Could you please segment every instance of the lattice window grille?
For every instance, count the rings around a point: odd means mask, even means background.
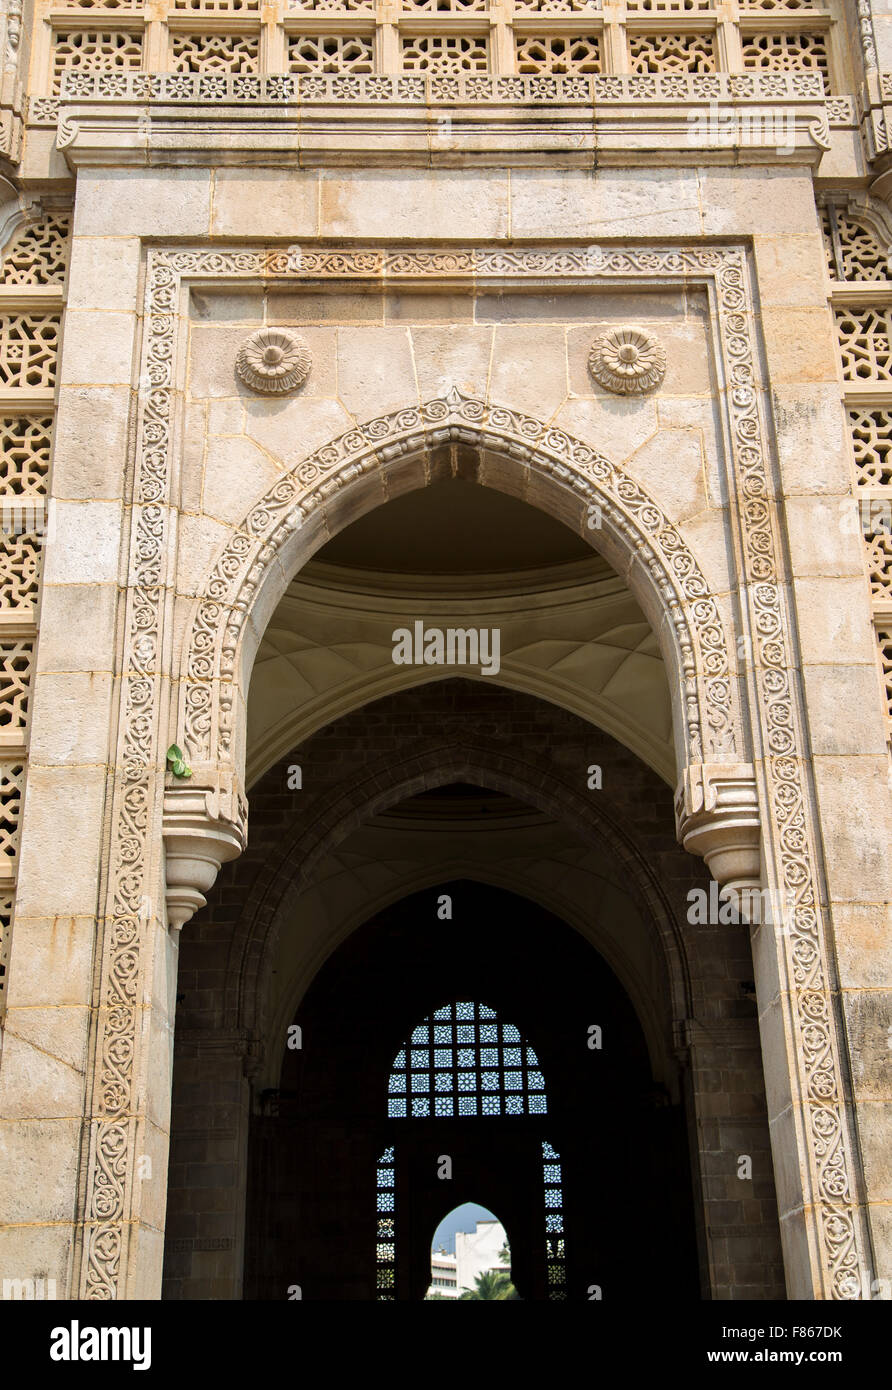
[[[34,609],[37,601],[42,549],[42,533],[35,531],[16,532],[0,530],[0,610]]]
[[[626,12],[632,14],[657,14],[670,13],[674,14],[701,13],[712,9],[712,0],[626,0]]]
[[[394,1118],[467,1117],[481,1115],[543,1115],[547,1113],[544,1079],[536,1053],[522,1038],[515,1025],[501,1023],[494,1010],[483,1004],[461,1002],[438,1009],[413,1030],[410,1040],[394,1060],[388,1084],[388,1116]]]
[[[51,455],[53,421],[51,416],[22,416],[0,417],[0,503],[10,496],[36,499],[45,496]]]
[[[557,74],[596,74],[602,71],[600,38],[596,36],[520,37],[516,41],[516,70],[522,74],[552,73]]]
[[[404,11],[415,13],[449,13],[458,14],[485,11],[488,7],[488,0],[401,0],[401,6]]]
[[[862,523],[867,557],[871,596],[874,602],[883,606],[892,605],[892,505],[886,499],[873,499],[868,503],[861,503]]]
[[[564,1223],[562,1168],[559,1154],[548,1142],[543,1141],[542,1146],[545,1223],[546,1282],[548,1301],[567,1301],[567,1274]]]
[[[835,308],[837,332],[844,379],[848,381],[892,381],[892,309],[880,306],[846,306]]]
[[[370,73],[374,70],[373,42],[371,38],[336,35],[295,36],[288,37],[288,70],[297,73],[339,73],[343,72]]]
[[[0,641],[0,733],[24,733],[27,723],[33,656],[33,643],[27,640]]]
[[[514,14],[528,15],[537,14],[552,14],[557,15],[583,13],[596,13],[601,12],[602,8],[601,0],[514,0]]]
[[[70,226],[69,217],[61,215],[49,215],[39,220],[20,227],[6,250],[0,275],[0,284],[7,286],[63,286],[66,275]]]
[[[60,320],[59,316],[35,313],[7,313],[0,315],[0,383],[8,387],[21,388],[52,388],[55,382]]]
[[[53,7],[72,9],[107,11],[142,12],[144,6],[144,0],[53,0]]]
[[[887,718],[890,720],[890,731],[892,731],[892,625],[883,625],[876,628]]]
[[[375,14],[375,0],[294,0],[289,9],[289,13],[318,13],[345,12],[368,14]]]
[[[826,35],[822,33],[773,33],[743,35],[741,41],[744,68],[782,72],[816,71],[821,74],[825,92],[830,95],[831,89]]]
[[[173,70],[178,73],[227,74],[252,74],[259,71],[259,48],[260,40],[258,35],[173,33],[172,40]]]
[[[257,13],[260,9],[260,0],[173,0],[172,8],[174,12],[222,13],[226,14]]]
[[[440,35],[427,35],[412,37],[403,37],[401,42],[402,64],[403,71],[414,71],[448,75],[466,72],[487,72],[489,68],[489,47],[487,38]]]
[[[892,487],[892,401],[889,408],[876,408],[866,409],[848,408],[849,426],[853,447],[857,485],[861,488]]]
[[[0,1018],[5,1013],[7,976],[9,959],[9,949],[14,903],[14,897],[12,893],[6,892],[0,892]]]
[[[376,1243],[376,1301],[396,1301],[396,1212],[395,1149],[391,1145],[376,1162],[376,1206],[377,1210]]]
[[[891,256],[870,230],[849,214],[831,203],[822,208],[822,226],[828,270],[832,279],[849,282],[892,281]]]
[[[737,0],[738,8],[741,11],[780,12],[821,11],[823,7],[821,0]]]
[[[52,67],[53,79],[52,90],[57,96],[60,92],[62,73],[73,70],[135,71],[140,69],[142,62],[142,35],[126,31],[98,30],[59,31],[54,34]]]
[[[633,34],[628,35],[630,65],[632,72],[640,74],[657,73],[711,73],[716,71],[715,37],[710,33]]]
[[[22,761],[7,761],[0,764],[0,862],[9,868],[14,864],[18,846],[19,828],[25,777],[25,767]]]

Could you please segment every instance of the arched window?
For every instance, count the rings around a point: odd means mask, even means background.
[[[452,1117],[456,1116],[548,1114],[544,1080],[535,1051],[525,1042],[515,1025],[500,1022],[495,1010],[484,1004],[461,1002],[440,1007],[413,1030],[410,1038],[394,1059],[388,1085],[388,1115],[392,1118]]]
[[[388,1082],[387,1113],[391,1120],[525,1115],[542,1117],[548,1114],[546,1088],[537,1054],[513,1024],[502,1022],[494,1009],[483,1003],[464,1001],[440,1006],[416,1026],[393,1060]],[[546,1279],[549,1300],[567,1299],[561,1157],[548,1142],[542,1142]],[[390,1146],[377,1162],[377,1195],[376,1300],[396,1300],[396,1205],[395,1146]]]

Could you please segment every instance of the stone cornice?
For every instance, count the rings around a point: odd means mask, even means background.
[[[288,162],[307,167],[350,163],[447,165],[465,162],[583,166],[651,162],[657,154],[663,163],[817,163],[829,145],[828,109],[817,73],[611,75],[588,77],[385,75],[260,76],[96,73],[68,74],[60,101],[33,99],[29,115],[32,123],[47,123],[58,113],[58,144],[72,167],[100,164],[156,165],[219,162],[259,164]]]

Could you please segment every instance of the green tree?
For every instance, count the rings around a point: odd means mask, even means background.
[[[481,1273],[476,1276],[474,1289],[465,1291],[461,1296],[461,1300],[472,1301],[512,1301],[517,1300],[518,1296],[509,1275],[501,1271],[489,1270]]]

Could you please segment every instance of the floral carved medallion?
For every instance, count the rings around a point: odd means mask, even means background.
[[[588,360],[589,370],[594,379],[607,390],[622,395],[645,394],[662,384],[666,369],[666,354],[661,344],[649,334],[635,327],[625,327],[604,333],[593,345]]]
[[[304,340],[297,335],[281,328],[263,328],[252,334],[239,349],[235,365],[238,376],[250,389],[264,393],[282,394],[299,386],[307,379],[312,363],[310,350]]]

